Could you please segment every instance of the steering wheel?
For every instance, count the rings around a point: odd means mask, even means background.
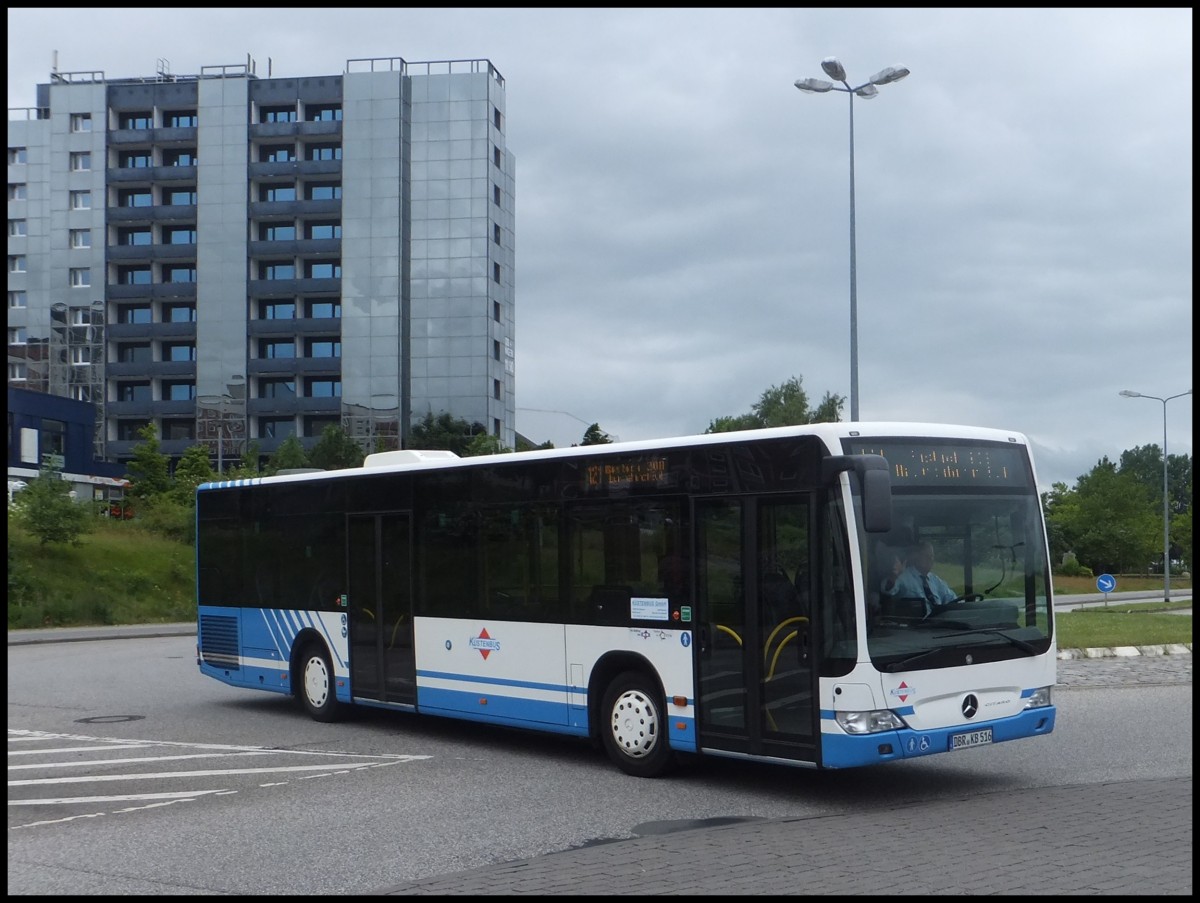
[[[966,601],[983,601],[985,597],[980,593],[976,592],[961,595],[956,597],[943,605],[951,605],[960,603]]]

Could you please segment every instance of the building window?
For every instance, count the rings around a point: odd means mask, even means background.
[[[314,222],[306,224],[305,229],[306,238],[317,240],[340,239],[342,236],[342,228],[340,223],[334,222]]]
[[[117,317],[120,324],[147,324],[152,322],[152,313],[150,305],[123,305],[118,307]]]
[[[71,229],[69,232],[69,241],[71,249],[90,249],[92,245],[90,229]]]
[[[162,424],[163,440],[195,440],[195,421],[190,418],[186,419],[176,418],[163,418]]]
[[[183,226],[179,227],[173,227],[164,229],[163,234],[164,243],[172,245],[191,245],[197,243],[197,232],[195,226]]]
[[[282,439],[296,434],[294,417],[259,417],[259,436],[263,438]]]
[[[501,129],[502,125],[502,120],[500,111],[495,107],[493,110],[493,119],[495,128]]]
[[[84,386],[76,385],[71,387],[70,396],[73,400],[87,402],[92,402],[93,398],[90,386]]]
[[[260,319],[270,320],[293,319],[295,316],[296,304],[292,301],[263,301],[260,307]]]
[[[320,279],[325,278],[341,278],[341,269],[340,262],[336,261],[328,262],[310,262],[305,264],[306,274],[306,278]]]
[[[259,358],[273,359],[296,358],[294,340],[264,339],[259,341]]]
[[[117,352],[118,363],[151,363],[152,357],[150,343],[127,343],[118,345]]]
[[[305,185],[305,198],[309,200],[317,200],[340,199],[342,196],[342,186],[337,183],[310,183]]]
[[[493,263],[493,281],[498,284],[501,282],[501,268],[499,263]]]
[[[314,122],[319,121],[342,121],[342,108],[338,105],[305,105],[306,121]]]
[[[197,272],[195,266],[171,266],[164,269],[164,282],[173,284],[184,283],[194,283],[197,279]]]
[[[328,427],[340,428],[340,418],[336,417],[320,416],[310,416],[304,418],[304,433],[306,437],[320,437],[325,429]]]
[[[117,244],[122,245],[138,245],[143,246],[152,244],[152,234],[149,228],[142,227],[135,227],[131,228],[122,228],[117,231]]]
[[[8,150],[8,161],[9,165],[27,164],[27,149],[24,147],[10,147]]]
[[[290,262],[272,261],[274,262],[261,262],[259,265],[259,278],[265,280],[283,280],[295,278],[295,265]]]
[[[150,266],[121,266],[117,268],[117,282],[121,285],[149,285],[153,283],[152,272]]]
[[[306,357],[311,358],[341,358],[341,344],[340,339],[322,338],[312,338],[305,341]]]
[[[293,201],[297,200],[296,189],[294,185],[261,185],[259,193],[259,200],[265,202],[282,202]]]
[[[497,302],[493,302],[493,320],[496,322],[500,322],[501,318],[500,313],[500,304]]]
[[[25,309],[27,306],[27,296],[25,291],[21,290],[10,290],[8,293],[8,309]]]
[[[284,378],[260,378],[259,383],[259,397],[275,399],[295,398],[295,380],[289,376]]]
[[[121,113],[118,118],[118,129],[148,129],[153,128],[153,117],[151,112],[143,111]]]
[[[196,309],[194,305],[189,303],[163,304],[163,322],[170,322],[174,323],[185,322],[196,322]]]
[[[495,379],[493,381],[493,399],[501,399],[501,384],[499,380]]]
[[[261,109],[260,122],[267,123],[295,122],[299,120],[297,114],[295,107],[265,107]]]
[[[194,166],[198,165],[197,155],[195,149],[180,149],[176,150],[163,150],[163,165],[175,167],[182,166]]]
[[[28,196],[27,187],[26,183],[8,183],[8,200],[26,200]]]
[[[197,192],[195,187],[191,187],[169,189],[165,193],[165,198],[164,203],[168,205],[197,205]]]
[[[495,244],[500,245],[501,243],[501,230],[499,224],[493,224],[493,240]]]
[[[92,169],[91,162],[91,152],[72,152],[69,156],[69,162],[71,171],[89,171]]]
[[[23,237],[27,236],[27,221],[23,219],[10,219],[8,222],[8,233],[10,237]]]
[[[69,273],[69,283],[72,288],[83,288],[90,287],[91,283],[90,274],[90,268],[84,267],[80,268],[70,268]]]
[[[72,133],[92,132],[92,118],[90,113],[84,113],[82,114],[72,114],[70,117],[70,129]]]
[[[140,434],[149,424],[148,420],[141,419],[137,420],[119,420],[117,426],[117,435],[119,441],[133,441],[141,438]]]
[[[341,380],[336,378],[314,378],[305,379],[305,397],[342,397],[342,387]]]
[[[163,343],[162,350],[164,361],[179,362],[196,360],[196,351],[194,343]]]
[[[493,184],[493,203],[498,206],[500,205],[501,201],[501,195],[499,186]]]
[[[295,240],[296,236],[296,229],[294,224],[261,223],[259,227],[259,239],[265,241],[272,241]]]
[[[493,148],[493,163],[498,169],[501,165],[501,153],[498,147],[494,145]]]
[[[27,365],[22,362],[8,362],[8,381],[25,381],[27,378]]]
[[[72,365],[79,366],[85,366],[91,364],[91,346],[82,345],[80,346],[72,346],[70,357]]]
[[[334,160],[342,160],[342,147],[338,144],[315,144],[306,146],[306,158],[311,161]]]
[[[193,128],[198,127],[198,118],[195,111],[183,110],[164,112],[163,116],[164,126],[170,128]]]
[[[130,151],[120,153],[118,159],[118,167],[123,169],[126,168],[149,168],[153,166],[153,162],[152,157],[149,151],[142,150],[140,151]]]
[[[8,329],[8,345],[23,345],[27,343],[27,332],[25,327],[13,327]]]
[[[296,153],[293,145],[265,145],[260,147],[259,157],[260,162],[266,162],[270,163],[295,161],[296,157]]]
[[[341,314],[341,306],[340,301],[332,300],[311,300],[306,303],[306,317],[313,319],[340,318]]]
[[[117,389],[118,401],[125,402],[143,402],[151,400],[151,391],[149,381],[142,381],[136,382],[119,383]]]
[[[194,400],[196,396],[195,383],[190,381],[164,381],[162,387],[163,399],[170,401],[183,401]]]
[[[119,190],[117,194],[118,206],[125,208],[136,207],[148,207],[153,205],[153,197],[152,193],[149,189],[141,188],[135,189],[127,189]]]
[[[493,360],[499,361],[501,357],[500,350],[500,342],[497,340],[493,340]]]

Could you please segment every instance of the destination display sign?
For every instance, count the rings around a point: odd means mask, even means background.
[[[856,439],[844,442],[849,454],[879,454],[887,460],[893,486],[915,485],[926,486],[941,485],[1030,487],[1031,479],[1025,447],[1016,445],[970,444],[923,440],[911,442],[901,441]]]

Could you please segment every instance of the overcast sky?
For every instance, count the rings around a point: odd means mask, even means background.
[[[1123,388],[1165,398],[1192,389],[1192,9],[886,9],[240,9],[8,8],[8,107],[32,106],[55,61],[61,72],[103,71],[108,78],[152,76],[161,57],[180,76],[252,58],[261,77],[339,75],[348,59],[398,56],[410,62],[486,57],[506,79],[508,148],[516,157],[516,428],[535,441],[576,444],[592,421],[620,441],[702,433],[716,417],[747,413],[766,389],[800,377],[814,408],[828,391],[846,397],[843,420],[850,416],[850,102],[846,93],[802,94],[796,79],[823,76],[821,59],[838,56],[855,87],[888,65],[908,67],[911,76],[853,104],[860,419],[964,423],[1022,431],[1032,439],[1040,484],[1074,483],[1103,457],[1163,441],[1163,403],[1118,397]],[[1192,397],[1167,404],[1168,453],[1192,454]]]

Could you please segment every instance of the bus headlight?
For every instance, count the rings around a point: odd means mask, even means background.
[[[1045,707],[1051,705],[1051,687],[1048,686],[1036,689],[1026,700],[1025,708],[1029,709],[1041,707]]]
[[[856,735],[876,733],[900,729],[906,726],[904,722],[890,710],[881,710],[850,712],[836,712],[835,717],[836,723],[847,733]]]

